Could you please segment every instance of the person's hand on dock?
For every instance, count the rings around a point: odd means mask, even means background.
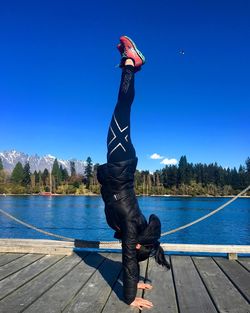
[[[140,289],[149,290],[153,288],[152,285],[145,283],[138,283],[137,285],[137,289]]]
[[[135,307],[141,310],[143,310],[145,308],[149,309],[153,307],[153,303],[145,299],[141,298],[135,298],[135,299],[130,305]]]

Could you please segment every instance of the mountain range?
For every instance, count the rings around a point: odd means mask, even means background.
[[[42,173],[46,167],[50,171],[52,168],[54,161],[56,157],[49,154],[44,156],[32,155],[31,156],[22,152],[19,152],[15,150],[6,151],[0,152],[0,157],[2,160],[3,166],[6,171],[11,172],[14,168],[17,163],[20,162],[24,165],[29,162],[31,172],[38,171],[42,171]],[[57,158],[59,165],[62,165],[62,167],[67,169],[67,170],[70,175],[70,161],[75,162],[76,174],[84,174],[86,163],[85,161],[73,159],[69,160],[63,160]]]

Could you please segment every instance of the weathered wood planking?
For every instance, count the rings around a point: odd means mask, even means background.
[[[203,280],[219,312],[238,313],[250,313],[250,307],[245,299],[224,274],[212,258],[193,257],[193,259],[195,264],[198,269]]]
[[[39,259],[43,257],[43,255],[37,255],[39,254],[34,255],[30,254],[29,254],[22,256],[22,257],[15,260],[0,267],[0,280],[1,280],[10,275],[25,267]]]
[[[187,256],[171,256],[174,278],[178,303],[179,308],[181,313],[218,313],[214,306],[198,273],[192,261],[191,257]]]
[[[172,274],[172,270],[167,270],[155,262],[154,258],[150,258],[147,273],[147,278],[146,282],[152,283],[153,289],[149,290],[144,292],[144,297],[152,302],[154,306],[149,312],[166,313],[178,313],[178,309],[177,305],[175,292]],[[170,259],[167,257],[168,261]]]
[[[38,239],[0,239],[0,253],[12,252],[15,253],[32,253],[55,254],[61,254],[68,255],[72,254],[75,247],[88,247],[106,249],[121,249],[121,243],[117,241],[105,242],[92,242],[77,240],[75,242],[71,241],[50,240]],[[162,243],[161,245],[165,251],[190,252],[201,252],[220,253],[224,253],[231,254],[231,256],[237,256],[238,253],[250,253],[250,245],[211,245],[189,244],[172,244]]]
[[[241,258],[239,261],[240,265],[241,263],[250,273],[250,258]]]
[[[0,289],[1,291],[0,296],[0,300],[7,296],[9,294],[23,285],[38,275],[45,270],[58,261],[64,257],[62,256],[54,256],[46,255],[39,259],[30,265],[9,276],[1,281],[0,282]]]
[[[138,312],[139,313],[139,309],[137,309],[126,304],[123,300],[123,287],[122,274],[122,270],[119,277],[120,278],[118,278],[110,295],[102,313],[115,313],[119,312],[124,313],[134,312],[134,313]],[[145,279],[146,275],[147,261],[145,261],[140,264],[140,278],[141,280],[143,276],[143,280]],[[137,290],[137,297],[142,297],[143,291],[141,290]]]
[[[45,254],[64,255],[70,255],[73,253],[73,249],[72,248],[57,246],[50,246],[30,245],[21,245],[19,246],[5,246],[0,247],[0,249],[2,252],[11,253],[22,253],[24,254],[29,253],[34,254],[36,253],[41,254]]]
[[[101,312],[104,307],[111,292],[112,288],[116,281],[121,270],[121,255],[113,253],[108,256],[108,257],[101,265],[91,278],[87,282],[80,291],[76,297],[64,312],[77,313],[82,312],[86,313]]]
[[[19,239],[1,238],[0,241],[0,246],[15,246],[15,245],[19,246],[24,245],[22,246],[31,245],[35,245],[35,244],[43,246],[53,246],[70,247],[74,247],[74,242],[58,240],[37,239]]]
[[[222,258],[214,258],[216,262],[227,276],[228,276],[233,283],[241,292],[246,298],[250,303],[250,273],[242,266],[237,262],[235,261],[229,262],[228,263],[226,259]]]
[[[188,252],[198,252],[219,253],[250,253],[250,245],[219,245],[213,244],[215,245],[203,244],[168,244],[162,243],[161,246],[167,251]]]
[[[73,254],[74,242],[61,241],[55,240],[30,239],[0,239],[0,252],[21,253],[55,254],[69,255]]]
[[[8,275],[0,281],[0,312],[7,313],[23,312],[28,313],[42,313],[47,312],[51,313],[64,312],[72,313],[76,312],[107,313],[139,313],[139,310],[123,303],[121,254],[94,253],[96,252],[75,253],[71,256],[40,256],[36,254],[37,259],[30,259],[30,254],[14,259],[0,267],[8,270]],[[223,258],[171,256],[172,271],[166,271],[155,263],[153,258],[141,264],[141,275],[149,279],[153,285],[153,289],[143,293],[143,297],[153,302],[154,306],[149,312],[180,313],[226,313],[250,313],[250,306],[246,299],[249,299],[249,272],[246,268],[250,259],[243,258],[238,261],[229,261]],[[139,290],[136,296],[141,296],[143,291]],[[4,257],[8,254],[2,254],[0,258]],[[16,270],[12,265],[17,265]],[[20,262],[23,258],[24,263]]]
[[[51,288],[45,293],[35,302],[24,311],[26,313],[42,313],[46,312],[53,313],[62,312],[73,300],[81,289],[87,282],[103,261],[104,257],[99,254],[94,254],[92,253],[86,256],[82,254],[78,256],[82,261],[68,273]]]
[[[14,313],[22,311],[26,308],[45,292],[49,289],[60,279],[76,266],[81,261],[79,257],[71,256],[66,256],[56,263],[47,270],[41,274],[0,301],[0,307],[3,312],[9,312]]]
[[[16,259],[21,257],[25,254],[8,253],[4,253],[6,254],[1,254],[0,259],[0,266],[4,265],[11,262]]]

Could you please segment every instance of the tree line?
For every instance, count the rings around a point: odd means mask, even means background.
[[[241,165],[237,171],[236,167],[232,169],[228,168],[226,169],[220,166],[216,163],[207,164],[197,163],[198,164],[188,163],[186,156],[182,156],[179,161],[178,165],[170,165],[160,170],[155,171],[154,173],[150,173],[147,171],[137,172],[136,175],[137,192],[143,194],[153,194],[158,195],[162,194],[177,195],[186,195],[197,196],[201,195],[212,196],[225,196],[237,194],[244,189],[250,184],[250,158],[248,157],[244,166]]]
[[[135,176],[135,190],[138,195],[186,195],[197,196],[201,195],[214,196],[226,196],[235,194],[247,187],[250,183],[250,158],[248,157],[243,167],[242,165],[237,169],[223,168],[216,163],[206,164],[199,163],[195,164],[188,162],[186,156],[182,156],[179,161],[178,165],[170,165],[163,168],[152,173],[148,171],[136,171]],[[93,164],[90,156],[86,161],[86,165],[84,174],[77,174],[74,161],[70,161],[70,173],[58,163],[58,159],[55,159],[51,170],[46,169],[42,172],[40,171],[31,173],[29,162],[23,166],[19,161],[13,170],[10,174],[4,170],[1,158],[0,159],[0,193],[11,194],[38,194],[44,192],[49,192],[59,194],[100,194],[100,186],[97,180],[97,169],[100,164]]]
[[[42,171],[35,171],[31,173],[29,161],[23,166],[21,162],[18,162],[11,173],[4,170],[2,161],[0,157],[0,194],[37,194],[47,192],[54,194],[87,194],[91,192],[91,189],[96,190],[89,184],[93,184],[93,173],[96,166],[94,166],[90,157],[88,157],[86,161],[86,165],[84,174],[77,174],[74,160],[70,162],[70,173],[60,164],[57,159],[54,160],[52,168],[50,170],[46,168]]]

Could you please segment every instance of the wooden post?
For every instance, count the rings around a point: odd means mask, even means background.
[[[237,260],[238,258],[238,257],[237,253],[228,253],[228,255],[227,255],[229,260]]]

